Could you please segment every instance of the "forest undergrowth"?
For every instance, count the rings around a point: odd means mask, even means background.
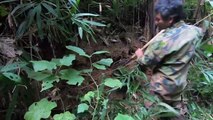
[[[0,119],[11,120],[42,120],[40,119],[55,120],[151,120],[155,118],[170,116],[174,116],[179,114],[175,109],[151,95],[147,91],[149,79],[149,75],[141,70],[140,65],[125,66],[126,62],[138,47],[141,47],[149,41],[149,37],[155,33],[150,33],[153,23],[151,23],[150,8],[154,3],[149,0],[114,0],[110,1],[88,0],[44,0],[28,1],[2,0],[0,3],[0,89]],[[213,120],[213,108],[212,104],[213,84],[213,56],[212,35],[213,25],[212,21],[213,9],[213,2],[209,0],[204,1],[200,0],[187,0],[185,3],[185,11],[187,15],[186,22],[192,24],[202,27],[206,33],[204,37],[197,46],[196,55],[191,63],[188,79],[188,85],[185,91],[185,98],[189,111],[187,116],[189,120]],[[155,103],[157,107],[150,109],[146,109],[144,105],[144,101],[151,101]]]

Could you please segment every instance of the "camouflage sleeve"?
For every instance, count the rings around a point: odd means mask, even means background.
[[[153,67],[158,63],[168,54],[169,54],[169,52],[166,48],[167,44],[165,41],[157,41],[155,42],[148,46],[148,47],[144,52],[144,56],[138,59],[138,63],[142,65]]]

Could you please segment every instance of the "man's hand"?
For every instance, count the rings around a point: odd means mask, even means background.
[[[144,53],[141,48],[140,48],[136,50],[135,55],[137,56],[137,60],[138,59],[142,57]]]

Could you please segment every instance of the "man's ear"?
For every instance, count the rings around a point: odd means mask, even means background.
[[[174,21],[174,19],[175,18],[171,17],[169,19],[169,24],[171,24],[172,25]]]

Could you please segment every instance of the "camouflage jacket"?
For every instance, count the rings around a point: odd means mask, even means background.
[[[139,64],[147,66],[152,68],[153,70],[153,74],[151,82],[151,89],[153,89],[156,93],[156,91],[162,95],[170,95],[180,93],[185,87],[187,83],[186,80],[189,67],[189,63],[195,52],[195,48],[196,44],[200,39],[201,41],[202,33],[201,29],[192,25],[188,25],[186,24],[182,21],[180,21],[172,26],[172,27],[165,29],[165,31],[156,38],[155,38],[154,42],[151,43],[144,52],[144,56],[138,59]],[[172,98],[167,98],[170,99]]]

